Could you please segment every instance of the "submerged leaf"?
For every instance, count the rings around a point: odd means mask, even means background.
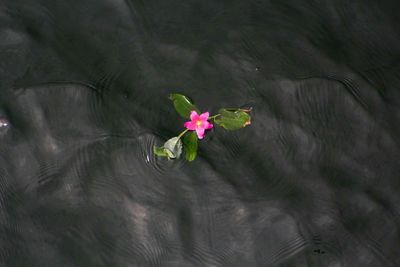
[[[171,94],[169,98],[173,101],[174,106],[179,115],[183,117],[184,118],[189,118],[190,116],[190,112],[194,110],[197,112],[199,112],[198,108],[193,104],[191,102],[188,97],[185,96],[181,94],[173,93],[175,94]]]
[[[153,151],[155,155],[163,157],[168,157],[169,159],[169,156],[164,147],[161,147],[153,146]]]
[[[168,155],[169,158],[178,158],[181,156],[182,150],[182,141],[177,137],[173,137],[165,142],[164,146],[165,150]]]
[[[222,109],[219,111],[220,115],[221,116],[218,116],[214,119],[215,123],[224,128],[227,130],[237,130],[246,126],[250,124],[251,122],[251,118],[249,114],[247,113],[251,110],[237,109]]]
[[[182,141],[177,137],[173,137],[165,142],[163,147],[159,147],[155,146],[153,147],[153,151],[157,156],[166,157],[169,159],[173,159],[178,158],[181,156],[182,152]]]
[[[198,138],[195,132],[191,132],[187,134],[186,134],[183,139],[183,143],[185,148],[185,157],[187,161],[192,161],[196,158],[197,154],[198,144]]]

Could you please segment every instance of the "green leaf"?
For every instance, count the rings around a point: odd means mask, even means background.
[[[222,109],[219,111],[220,115],[221,116],[218,116],[214,119],[215,123],[224,128],[227,130],[237,130],[242,128],[250,124],[251,122],[251,118],[249,114],[247,113],[251,110],[237,109]]]
[[[198,138],[195,132],[193,131],[184,136],[183,141],[183,142],[185,149],[185,157],[188,162],[192,161],[196,158],[197,154],[198,146]]]
[[[174,137],[164,142],[164,146],[160,147],[154,146],[153,148],[153,152],[158,156],[162,157],[166,157],[169,159],[173,159],[178,158],[181,156],[182,152],[182,142],[178,137]]]
[[[162,157],[168,157],[169,159],[169,156],[164,147],[161,147],[153,146],[153,151],[155,155]]]
[[[185,96],[181,94],[174,93],[172,94],[171,94],[169,98],[173,101],[174,106],[179,115],[183,117],[184,118],[190,118],[190,112],[194,110],[199,113],[200,112],[197,107],[193,104],[191,102],[188,97]]]
[[[182,152],[182,141],[177,137],[173,137],[165,142],[164,147],[165,150],[168,155],[169,158],[178,158],[181,156]]]

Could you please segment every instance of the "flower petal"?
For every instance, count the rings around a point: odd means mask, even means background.
[[[213,128],[213,124],[207,121],[206,121],[204,125],[204,128],[208,130],[209,129]]]
[[[204,135],[205,129],[201,128],[197,128],[196,131],[197,135],[199,139],[203,139]]]
[[[205,112],[203,113],[199,116],[201,120],[207,120],[209,116],[209,112]]]
[[[190,130],[194,130],[196,129],[196,125],[195,122],[191,121],[188,121],[184,123],[184,127]]]
[[[192,121],[198,119],[199,116],[196,111],[195,112],[194,110],[190,112],[190,118]]]

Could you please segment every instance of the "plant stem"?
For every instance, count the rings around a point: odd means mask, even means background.
[[[207,119],[211,120],[209,119],[214,119],[222,114],[216,114],[218,115],[211,116]]]
[[[187,128],[186,130],[185,130],[182,132],[177,136],[179,140],[188,130]]]

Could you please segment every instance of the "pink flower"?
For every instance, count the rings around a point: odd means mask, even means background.
[[[196,131],[197,135],[199,139],[203,139],[205,131],[206,130],[213,128],[213,124],[207,121],[209,116],[209,112],[205,112],[199,115],[198,115],[196,111],[191,111],[190,116],[191,121],[189,121],[184,123],[184,127],[188,129],[189,130]]]

